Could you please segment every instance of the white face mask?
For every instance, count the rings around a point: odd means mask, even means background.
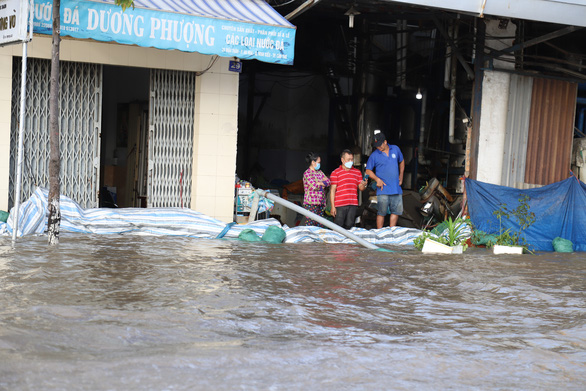
[[[353,164],[353,162],[351,161],[344,163],[344,166],[349,169],[352,168]]]

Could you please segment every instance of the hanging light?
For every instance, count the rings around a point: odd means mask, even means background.
[[[417,96],[415,96],[417,100],[421,100],[422,98],[422,94],[420,90],[420,89],[419,87],[416,95]]]
[[[355,6],[351,6],[351,8],[344,14],[347,15],[349,18],[349,28],[353,28],[354,26],[354,16],[361,14],[353,7]]]

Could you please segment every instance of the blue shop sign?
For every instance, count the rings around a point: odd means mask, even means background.
[[[264,62],[293,65],[294,54],[295,28],[291,27],[243,22],[135,7],[127,9],[123,12],[121,7],[108,3],[84,0],[61,0],[61,35],[81,39],[90,39],[106,42],[114,41],[120,43],[162,49],[177,50],[244,59],[256,59]],[[52,35],[52,0],[35,0],[34,9],[34,33]]]

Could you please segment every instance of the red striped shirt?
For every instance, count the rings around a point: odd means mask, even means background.
[[[357,192],[358,185],[362,180],[361,172],[357,168],[352,168],[349,170],[345,170],[343,166],[341,166],[333,171],[330,178],[331,182],[331,185],[337,185],[334,200],[335,207],[338,207],[352,205],[358,205]]]

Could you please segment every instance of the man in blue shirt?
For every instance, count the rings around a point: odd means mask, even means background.
[[[388,145],[384,134],[379,130],[375,130],[373,143],[376,148],[367,161],[366,169],[366,173],[371,178],[376,181],[377,187],[377,228],[382,228],[386,214],[390,210],[390,227],[396,226],[398,220],[398,216],[402,214],[403,210],[402,191],[402,184],[405,165],[402,153],[396,145]]]

